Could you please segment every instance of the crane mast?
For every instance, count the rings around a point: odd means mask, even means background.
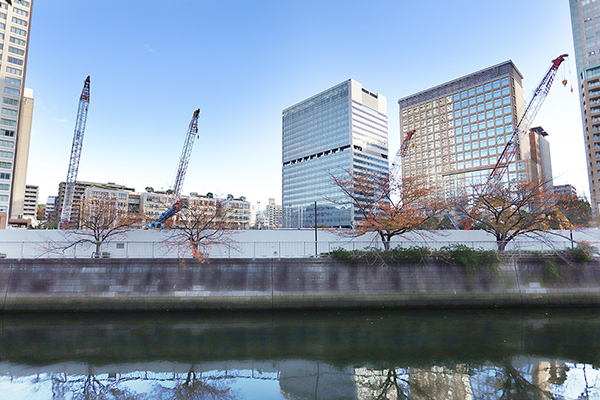
[[[530,96],[523,112],[510,139],[504,149],[492,171],[488,180],[488,186],[500,181],[503,177],[519,149],[522,138],[528,133],[532,123],[549,91],[559,67],[568,54],[563,54],[553,60],[550,68]]]
[[[399,172],[402,157],[406,156],[409,148],[410,142],[413,136],[416,132],[416,130],[410,130],[407,134],[399,150],[398,150],[392,163],[392,166],[390,170],[390,177],[396,178]]]
[[[59,226],[60,230],[68,229],[69,225],[74,196],[79,164],[83,142],[84,133],[86,125],[90,95],[90,77],[88,76],[85,81],[80,98],[77,115],[72,146],[66,183]]]
[[[146,229],[163,229],[166,222],[178,212],[179,212],[184,205],[183,199],[179,199],[183,185],[193,146],[194,140],[197,136],[198,128],[198,120],[200,109],[194,111],[193,116],[188,129],[182,153],[180,157],[178,168],[173,189],[174,194],[176,199],[175,203],[164,212],[155,220],[146,226]]]
[[[182,189],[193,146],[198,130],[198,120],[200,109],[195,110],[191,121],[188,130],[182,153],[180,157],[177,173],[173,189],[175,196],[179,197]]]

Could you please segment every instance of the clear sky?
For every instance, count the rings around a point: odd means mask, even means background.
[[[91,100],[77,180],[124,184],[142,192],[147,185],[159,190],[172,186],[189,122],[195,109],[200,108],[199,136],[192,153],[183,191],[247,197],[253,203],[260,201],[263,209],[270,196],[281,202],[281,110],[352,77],[366,88],[388,97],[390,159],[400,145],[397,99],[510,59],[524,75],[523,85],[526,96],[536,86],[556,56],[565,53],[574,54],[568,0],[436,0],[420,1],[398,0],[364,1],[347,0],[257,1],[245,0],[117,1],[35,0],[33,6],[26,86],[33,89],[35,101],[27,183],[40,186],[40,204],[57,192],[58,184],[66,179],[78,103],[85,78],[91,75]],[[562,87],[562,69],[535,122],[549,133],[555,184],[573,183],[580,194],[589,193],[577,85]],[[574,55],[563,70],[569,81],[577,79]]]

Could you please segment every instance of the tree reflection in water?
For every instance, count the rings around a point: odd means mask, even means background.
[[[52,399],[61,400],[67,399],[78,400],[202,400],[206,399],[217,400],[235,400],[236,398],[229,387],[225,387],[222,382],[213,382],[209,383],[207,378],[202,379],[192,368],[187,374],[158,374],[140,373],[124,374],[94,375],[92,367],[88,366],[88,374],[84,376],[64,373],[49,375],[52,383]],[[147,389],[146,393],[140,393],[130,387],[133,383],[142,383]]]

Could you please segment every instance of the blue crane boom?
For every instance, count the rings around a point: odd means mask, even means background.
[[[147,225],[146,229],[163,229],[166,222],[184,207],[188,205],[186,199],[179,198],[180,196],[188,166],[194,141],[197,137],[198,127],[198,120],[200,109],[194,111],[193,116],[188,129],[182,153],[179,162],[173,190],[175,198],[177,199],[173,205],[158,217],[158,218]]]
[[[68,229],[69,225],[74,196],[79,164],[82,148],[84,134],[86,125],[90,95],[90,77],[88,76],[85,81],[83,89],[80,98],[77,115],[67,177],[60,219],[58,228],[62,230]]]

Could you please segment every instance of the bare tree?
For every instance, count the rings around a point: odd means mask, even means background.
[[[118,192],[109,190],[98,189],[91,191],[86,191],[87,195],[81,207],[80,225],[80,229],[76,230],[67,230],[63,235],[67,243],[66,245],[60,246],[62,251],[70,248],[82,243],[87,243],[95,246],[94,256],[98,259],[101,255],[101,248],[103,244],[122,236],[125,233],[137,227],[139,227],[142,221],[142,216],[138,213],[132,214],[127,212],[127,205],[126,201],[119,201]]]
[[[464,194],[453,201],[453,207],[469,218],[473,220],[475,227],[483,230],[493,235],[496,239],[498,251],[504,251],[509,243],[519,236],[537,233],[548,229],[551,222],[557,218],[554,194],[547,189],[544,181],[538,180],[529,182],[504,184],[500,182],[492,187],[485,184],[473,184]]]
[[[340,175],[330,174],[334,184],[339,187],[346,196],[346,204],[350,203],[358,214],[358,220],[352,228],[352,234],[360,235],[370,232],[376,232],[379,236],[385,249],[389,249],[392,238],[409,232],[428,228],[435,217],[441,213],[443,207],[441,202],[438,198],[435,190],[420,180],[414,177],[397,178],[390,173],[371,172],[355,173],[345,170]]]
[[[228,217],[229,208],[227,200],[222,199],[218,199],[202,196],[190,198],[188,202],[177,215],[170,231],[170,241],[176,244],[184,247],[190,250],[194,258],[201,260],[206,256],[207,250],[211,245],[222,245],[231,246],[233,242],[228,235],[234,226]]]

